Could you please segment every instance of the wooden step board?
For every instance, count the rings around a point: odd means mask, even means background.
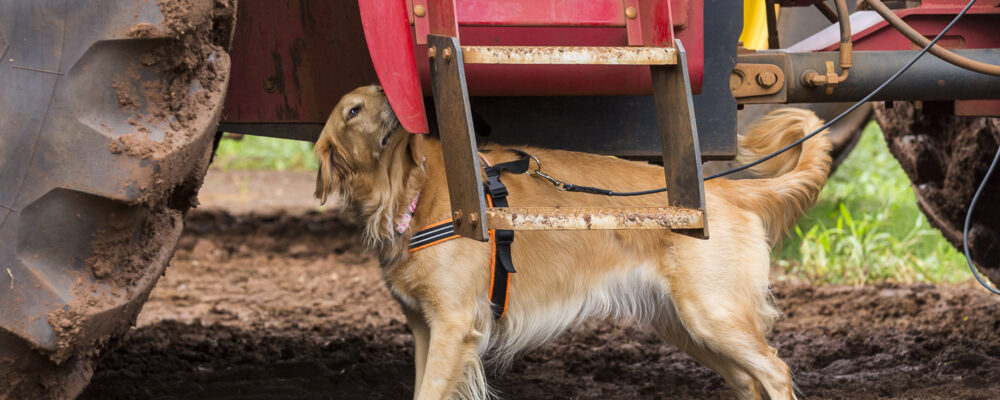
[[[606,47],[560,46],[541,47],[529,46],[461,46],[462,54],[465,64],[546,64],[599,65],[673,65],[677,63],[677,56],[676,49],[672,47]]]
[[[699,210],[671,207],[625,208],[551,208],[547,207],[533,208],[487,208],[487,226],[491,229],[522,230],[595,230],[620,229],[699,229],[704,227],[703,212]]]

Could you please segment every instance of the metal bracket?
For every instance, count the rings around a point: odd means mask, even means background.
[[[692,93],[687,67],[686,54],[680,40],[674,40],[678,59],[677,65],[655,65],[650,67],[659,129],[661,138],[669,206],[699,210],[704,213],[706,209],[700,150],[693,106]],[[676,230],[676,232],[702,239],[708,239],[708,226],[706,217],[701,228]]]
[[[640,11],[639,0],[624,0],[626,28],[628,40],[628,44],[631,46],[640,46],[644,45],[642,31],[642,20],[639,15]]]
[[[427,16],[427,9],[428,7],[427,0],[413,0],[411,12],[415,33],[414,39],[417,45],[427,44],[427,36],[430,32],[430,27],[429,16]]]
[[[462,52],[457,38],[453,37],[428,34],[428,54],[435,107],[441,140],[451,206],[454,218],[455,232],[465,237],[483,241],[488,240],[487,228],[485,222],[486,208],[481,170],[468,96]]]
[[[761,96],[773,94],[778,92],[784,87],[785,79],[784,73],[778,66],[770,64],[755,64],[737,63],[730,78],[730,87],[735,98],[740,99],[747,97]]]

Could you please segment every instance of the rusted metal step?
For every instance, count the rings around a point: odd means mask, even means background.
[[[616,208],[553,208],[549,207],[527,208],[512,207],[512,208],[488,208],[486,221],[489,229],[520,230],[602,230],[625,229],[699,229],[704,228],[704,216],[701,210],[672,207]]]
[[[428,34],[428,54],[435,105],[443,152],[455,232],[467,238],[482,241],[489,240],[487,229],[523,230],[590,229],[670,229],[678,233],[702,239],[708,239],[708,227],[704,216],[705,202],[698,137],[694,118],[693,101],[684,48],[678,39],[671,46],[655,47],[527,47],[505,46],[461,46],[456,36]],[[495,64],[548,64],[649,65],[664,157],[665,183],[670,190],[666,203],[671,207],[630,209],[581,209],[525,208],[487,209],[480,163],[470,108],[464,67],[466,63]]]
[[[672,47],[597,47],[575,46],[548,46],[544,47],[526,46],[461,46],[462,55],[466,64],[567,64],[590,65],[673,65],[677,64],[677,56],[676,49]]]

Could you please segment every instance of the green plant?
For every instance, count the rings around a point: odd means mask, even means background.
[[[920,282],[957,282],[971,277],[962,254],[954,249],[927,220],[919,210],[908,179],[888,150],[881,131],[876,123],[871,122],[866,128],[860,141],[850,156],[838,169],[821,193],[816,206],[807,212],[794,229],[792,234],[775,253],[775,257],[788,275],[816,283],[850,284],[855,285],[888,281],[905,283]]]
[[[228,134],[221,140],[211,167],[225,170],[240,169],[261,169],[301,171],[313,171],[317,169],[317,164],[312,150],[313,144],[309,142],[246,135],[239,140],[232,139]]]

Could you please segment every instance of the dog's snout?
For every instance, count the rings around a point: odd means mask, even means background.
[[[382,86],[380,85],[376,85],[375,87],[378,92],[380,93],[384,93],[384,90]]]

